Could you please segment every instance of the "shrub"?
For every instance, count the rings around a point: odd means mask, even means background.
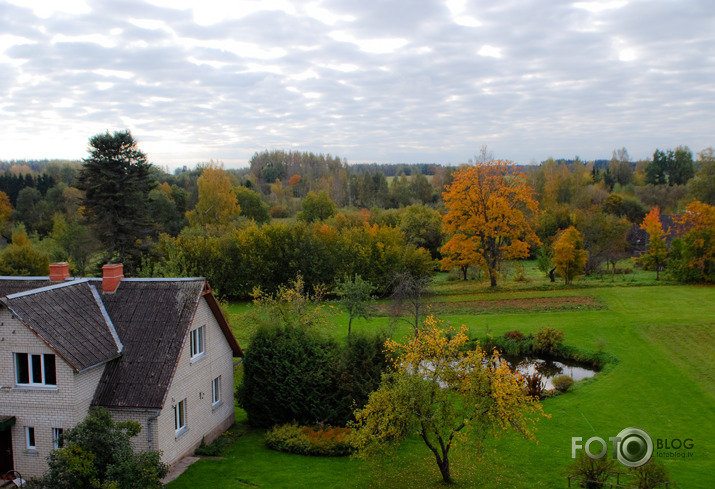
[[[555,389],[561,392],[565,392],[573,385],[574,381],[570,376],[566,375],[559,375],[551,379],[551,381]]]
[[[545,386],[542,375],[537,372],[535,372],[531,374],[524,375],[525,388],[526,394],[535,399],[541,399]]]
[[[604,457],[597,459],[593,459],[589,457],[581,450],[571,466],[571,477],[576,478],[580,483],[580,487],[591,489],[602,489],[611,472],[615,470],[615,463],[613,459],[609,457]]]
[[[534,347],[537,352],[543,353],[549,355],[555,353],[564,340],[564,335],[563,331],[548,327],[539,329],[536,334],[534,340]]]
[[[195,450],[195,455],[212,456],[220,456],[229,447],[235,442],[238,436],[234,431],[225,431],[209,445],[205,444],[205,439],[202,438],[201,444]]]
[[[351,430],[347,428],[324,426],[308,427],[292,423],[280,426],[276,426],[266,432],[265,439],[266,446],[274,450],[296,454],[318,456],[346,456],[352,452],[351,437]]]
[[[667,471],[663,463],[651,459],[644,465],[630,469],[631,474],[635,476],[635,486],[639,489],[653,489],[661,486],[665,486],[666,483],[672,482],[669,478]]]
[[[503,335],[505,340],[510,340],[521,341],[525,338],[524,334],[517,330],[512,331],[507,332]]]

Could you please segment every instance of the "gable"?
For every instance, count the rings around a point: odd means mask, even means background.
[[[85,280],[61,284],[8,295],[1,300],[9,310],[39,338],[77,372],[96,366],[118,356],[121,352],[122,346],[95,288]]]

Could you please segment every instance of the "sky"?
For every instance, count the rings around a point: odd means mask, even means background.
[[[485,144],[496,158],[522,163],[539,162],[549,158],[609,159],[614,149],[625,147],[633,160],[651,157],[655,150],[687,145],[696,153],[715,144],[715,3],[711,0],[327,0],[323,1],[279,0],[0,0],[0,159],[80,159],[87,156],[88,139],[95,134],[129,129],[151,162],[169,168],[215,160],[230,168],[244,167],[255,152],[278,149],[330,154],[356,162],[459,164],[476,157]]]

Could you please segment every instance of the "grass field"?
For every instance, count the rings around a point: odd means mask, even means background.
[[[576,383],[569,393],[543,401],[544,411],[552,416],[539,422],[535,443],[510,434],[487,442],[480,454],[466,446],[454,448],[453,469],[457,487],[494,488],[566,488],[566,472],[571,461],[571,436],[608,438],[631,426],[646,429],[654,440],[693,439],[692,458],[660,458],[680,488],[710,487],[715,477],[715,304],[715,288],[702,286],[656,285],[647,272],[629,275],[582,280],[574,289],[540,280],[507,283],[497,291],[491,291],[481,282],[448,282],[442,274],[436,282],[436,294],[432,299],[440,317],[455,325],[467,324],[472,337],[484,337],[487,331],[496,336],[515,329],[531,334],[546,325],[564,330],[566,344],[586,350],[602,349],[618,358],[618,363],[610,365],[594,378]],[[441,485],[436,464],[420,440],[409,440],[392,459],[368,463],[346,459],[306,457],[275,452],[263,447],[262,432],[248,429],[239,410],[236,428],[243,433],[222,459],[204,459],[191,466],[181,477],[167,486],[171,489],[206,487],[238,488],[255,487],[433,487]],[[231,319],[240,342],[247,340],[237,319],[250,305],[231,305]],[[389,317],[353,322],[354,329],[375,329],[388,325]],[[333,334],[341,339],[347,332],[347,317],[336,314]],[[529,307],[540,302],[559,301],[572,297],[569,308]],[[474,302],[501,301],[497,307],[471,310]],[[410,327],[404,322],[392,330],[395,337],[410,334]],[[518,301],[524,308],[509,307],[509,300]],[[458,303],[450,308],[440,309],[438,303]]]

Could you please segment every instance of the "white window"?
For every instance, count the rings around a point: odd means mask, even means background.
[[[56,377],[55,355],[51,354],[39,354],[15,353],[16,384],[20,385],[35,386],[56,386],[57,382]]]
[[[35,432],[34,427],[25,427],[26,437],[26,447],[28,451],[35,451],[36,449]]]
[[[217,407],[221,402],[221,375],[212,381],[212,406]]]
[[[186,398],[176,404],[174,408],[175,412],[175,429],[177,437],[184,433],[187,429],[186,424]]]
[[[53,445],[54,449],[59,449],[63,447],[63,442],[61,438],[61,437],[63,433],[63,429],[61,428],[52,428],[53,441]]]
[[[190,332],[190,343],[191,359],[201,356],[205,354],[205,328],[206,327],[202,326]]]

